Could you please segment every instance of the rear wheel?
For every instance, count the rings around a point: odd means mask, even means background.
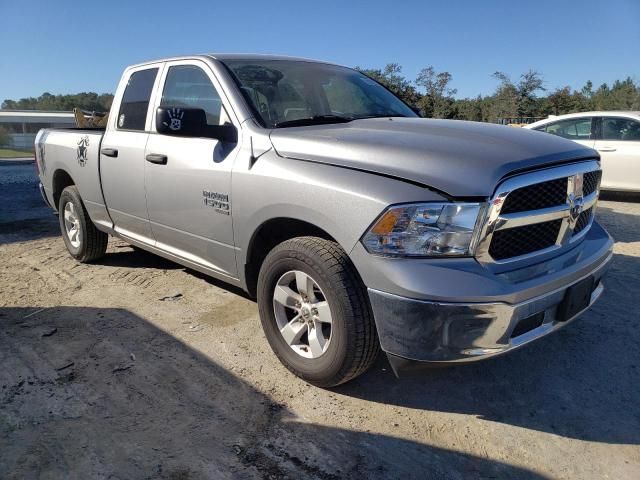
[[[317,386],[328,387],[343,383],[359,375],[368,369],[375,360],[379,351],[379,344],[365,288],[355,268],[342,248],[334,242],[315,237],[301,237],[286,241],[274,248],[263,262],[258,279],[258,301],[262,325],[266,336],[273,350],[283,364],[296,375]]]
[[[76,186],[70,186],[65,188],[60,196],[58,208],[60,225],[63,239],[68,250],[72,257],[81,262],[90,262],[104,256],[107,247],[108,239],[108,235],[98,230],[91,220],[85,208]]]

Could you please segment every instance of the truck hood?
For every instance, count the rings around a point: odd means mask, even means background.
[[[475,122],[410,118],[378,118],[355,120],[349,123],[275,129],[271,131],[270,138],[276,152],[285,157],[357,169],[402,178],[439,190],[453,197],[486,197],[492,195],[499,181],[506,176],[515,172],[588,157],[597,157],[597,153],[576,143],[548,134],[525,129]]]

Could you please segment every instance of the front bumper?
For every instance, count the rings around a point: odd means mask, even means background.
[[[416,362],[427,362],[432,365],[467,362],[502,354],[526,344],[564,326],[593,304],[604,291],[602,280],[612,257],[612,240],[600,226],[594,223],[593,233],[577,249],[559,258],[565,268],[558,269],[558,260],[551,261],[548,266],[556,270],[529,280],[521,278],[516,272],[500,276],[501,288],[493,294],[487,291],[487,286],[496,281],[496,275],[485,269],[486,281],[477,277],[476,287],[487,300],[456,301],[461,297],[455,294],[463,290],[468,293],[474,287],[464,278],[469,273],[461,270],[459,283],[455,281],[456,271],[448,272],[445,285],[433,278],[423,283],[430,286],[436,281],[439,294],[436,299],[409,297],[369,287],[368,291],[382,348],[388,355],[395,372],[417,368]],[[570,315],[562,311],[566,305],[567,291],[573,290],[586,283],[588,291],[583,293],[585,308],[571,311]],[[442,293],[447,287],[451,292],[449,299],[443,298]]]

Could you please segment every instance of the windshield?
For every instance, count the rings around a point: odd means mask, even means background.
[[[316,124],[348,122],[355,119],[392,116],[411,117],[417,116],[407,105],[378,83],[357,71],[344,67],[320,63],[289,60],[261,60],[227,60],[223,62],[232,73],[243,94],[258,115],[264,126],[270,128],[276,128]]]

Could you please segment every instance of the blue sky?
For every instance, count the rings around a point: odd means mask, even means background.
[[[640,0],[631,0],[437,1],[282,1],[134,1],[106,0],[102,1],[0,0],[0,99],[37,96],[46,91],[57,94],[85,91],[113,92],[122,70],[129,64],[170,55],[213,52],[249,52],[286,54],[321,59],[351,66],[381,67],[390,62],[400,63],[407,78],[414,78],[422,67],[432,65],[439,71],[448,70],[453,76],[453,87],[458,89],[458,98],[491,93],[497,84],[490,74],[500,69],[515,78],[530,67],[541,72],[549,89],[567,85],[578,89],[590,78],[596,86],[628,75],[640,82]]]

